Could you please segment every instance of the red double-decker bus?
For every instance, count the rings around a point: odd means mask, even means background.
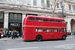
[[[35,40],[39,41],[47,39],[61,39],[65,40],[67,36],[66,29],[66,24],[64,20],[65,19],[59,18],[46,17],[38,16],[28,16],[24,19],[23,28],[23,33],[24,31],[23,35],[23,39],[26,40]]]

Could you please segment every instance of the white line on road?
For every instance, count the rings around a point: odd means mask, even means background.
[[[65,45],[61,45],[55,46],[55,48],[59,48],[68,49],[75,49],[75,44],[63,44]]]
[[[35,49],[40,47],[28,47],[26,48],[17,48],[5,49],[8,50],[16,50],[27,49]]]

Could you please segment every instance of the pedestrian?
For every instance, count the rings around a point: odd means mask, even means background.
[[[15,40],[15,31],[13,31],[12,34],[12,40],[14,38]]]
[[[2,32],[0,30],[0,38],[1,40],[1,36]]]
[[[74,30],[74,34],[75,36],[75,32]]]
[[[10,32],[9,30],[10,34],[9,36],[11,37],[11,30]]]
[[[19,36],[19,32],[17,30],[17,39]]]
[[[11,31],[11,38],[13,35],[13,31]]]
[[[10,32],[8,30],[7,35],[8,39],[10,36]]]
[[[15,37],[18,38],[18,33],[15,29]]]
[[[20,35],[20,39],[22,37],[23,33],[21,30]]]

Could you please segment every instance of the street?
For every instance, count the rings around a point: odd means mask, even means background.
[[[73,37],[69,37],[71,38],[67,38],[66,40],[44,40],[39,42],[37,41],[32,41],[24,42],[23,39],[17,40],[17,38],[12,40],[0,40],[0,50],[75,50],[75,38]]]

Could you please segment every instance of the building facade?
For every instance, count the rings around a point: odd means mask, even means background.
[[[24,18],[28,15],[34,15],[39,16],[52,17],[63,18],[62,15],[62,4],[64,7],[64,11],[63,11],[65,16],[67,17],[64,17],[65,21],[66,21],[67,31],[67,32],[71,32],[75,31],[75,26],[74,28],[75,24],[75,21],[74,23],[75,19],[75,13],[74,15],[75,11],[75,4],[74,0],[68,1],[70,0],[63,0],[65,1],[59,0],[58,1],[56,0],[56,3],[55,0],[0,0],[0,30],[4,29],[2,28],[7,28],[11,30],[18,30],[18,31],[22,30],[23,22]],[[54,17],[53,14],[53,10],[54,12]]]

